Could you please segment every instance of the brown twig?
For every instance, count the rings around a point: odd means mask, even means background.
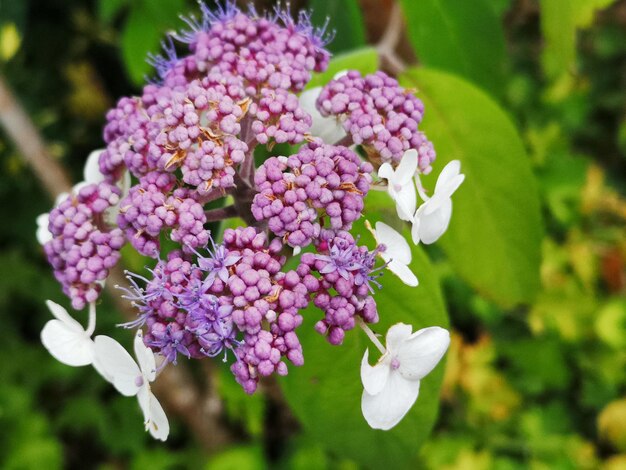
[[[69,191],[71,187],[70,179],[50,155],[40,134],[29,117],[14,96],[4,78],[0,73],[0,123],[5,130],[9,138],[13,141],[23,157],[29,164],[50,195],[55,196],[60,193]]]
[[[228,218],[237,217],[238,213],[235,205],[230,205],[225,207],[213,209],[205,211],[206,222],[211,222],[220,221]]]
[[[187,368],[183,364],[165,368],[154,385],[155,392],[163,401],[167,410],[176,414],[185,422],[203,447],[209,451],[216,450],[232,440],[230,434],[219,424],[219,415],[213,412],[211,407],[206,406],[207,399],[203,397]],[[59,193],[67,191],[71,188],[70,178],[60,164],[50,157],[43,139],[35,126],[7,85],[4,79],[0,74],[0,124],[17,147],[25,161],[29,164],[52,198],[56,197]],[[136,316],[129,304],[120,297],[119,292],[115,290],[114,285],[126,285],[122,270],[119,266],[111,270],[106,287],[117,308],[125,318],[133,320]]]
[[[402,11],[399,3],[394,3],[386,29],[376,47],[382,61],[386,61],[388,67],[395,73],[399,73],[405,70],[407,66],[396,52],[396,49],[402,35],[403,21]]]

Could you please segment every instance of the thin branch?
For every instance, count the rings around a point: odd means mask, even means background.
[[[226,189],[218,187],[212,189],[207,193],[202,196],[199,196],[198,202],[202,204],[206,204],[208,203],[224,197],[227,195],[232,193],[231,189]]]
[[[399,3],[394,3],[389,17],[389,21],[385,30],[377,46],[380,49],[395,50],[400,40],[401,36],[403,23],[402,20],[402,11]]]
[[[232,439],[229,433],[220,425],[219,416],[209,407],[204,406],[204,401],[186,366],[180,365],[165,368],[153,386],[168,410],[178,415],[189,427],[203,447],[209,451],[216,450]],[[67,191],[71,188],[70,179],[64,169],[48,153],[43,139],[33,123],[0,74],[0,123],[19,150],[24,160],[30,164],[36,176],[40,180],[51,197],[55,198],[59,193]],[[126,319],[134,319],[136,315],[129,303],[123,300],[113,286],[127,284],[120,267],[116,266],[111,270],[106,288],[117,308]]]
[[[53,197],[60,193],[69,191],[72,185],[70,179],[50,155],[41,136],[19,102],[15,98],[4,78],[0,73],[0,123],[21,154],[24,159],[32,168],[36,176],[42,183],[49,194]]]
[[[255,164],[253,152],[250,152],[245,158],[240,167],[240,171],[239,171],[241,179],[251,188],[255,187],[254,186]]]
[[[387,62],[387,65],[391,68],[394,73],[400,73],[408,67],[395,51],[400,40],[403,26],[403,20],[402,11],[399,3],[395,3],[392,8],[388,24],[382,37],[376,47],[381,59]]]
[[[211,222],[220,221],[225,219],[234,217],[239,216],[235,205],[230,205],[225,207],[213,209],[205,211],[206,221]]]
[[[347,134],[343,137],[337,142],[333,145],[340,146],[349,147],[353,145],[354,143],[353,139],[351,134]]]

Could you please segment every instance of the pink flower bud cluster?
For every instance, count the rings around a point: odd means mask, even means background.
[[[320,236],[320,231],[325,219],[331,228],[337,230],[349,230],[353,222],[359,218],[363,208],[363,200],[369,189],[373,167],[370,163],[362,162],[356,154],[346,147],[328,145],[315,142],[302,147],[297,154],[288,157],[274,157],[267,160],[257,171],[255,181],[259,191],[253,200],[252,213],[258,221],[267,221],[269,230],[293,247],[304,247]]]
[[[243,161],[248,150],[248,145],[236,136],[242,131],[240,121],[246,116],[251,100],[246,98],[241,87],[221,81],[215,81],[212,76],[200,80],[195,80],[178,89],[162,87],[155,94],[153,104],[147,107],[146,112],[150,119],[148,127],[148,136],[150,140],[150,157],[157,161],[157,169],[172,172],[181,167],[183,181],[197,188],[199,193],[204,194],[214,187],[227,188],[234,186],[235,166]]]
[[[167,173],[151,172],[141,179],[139,184],[131,188],[128,195],[121,201],[119,214],[117,220],[118,225],[125,233],[127,238],[138,252],[146,256],[157,257],[160,250],[159,235],[166,230],[172,230],[171,236],[173,240],[182,244],[184,250],[205,246],[208,241],[208,235],[204,228],[206,219],[203,207],[194,197],[194,193],[184,188],[174,189],[176,178],[171,174]]]
[[[418,167],[422,173],[428,173],[431,169],[431,164],[436,156],[432,145],[418,128],[424,113],[423,103],[411,93],[400,86],[396,80],[380,71],[363,77],[358,71],[351,71],[346,74],[328,83],[322,90],[316,104],[318,109],[323,116],[337,116],[342,120],[345,131],[350,134],[354,143],[362,145],[373,158],[378,158],[383,162],[399,162],[405,151],[409,149],[417,149],[419,157]]]
[[[288,11],[277,9],[270,15],[242,12],[232,0],[225,0],[214,14],[202,3],[202,19],[188,18],[189,31],[171,37],[182,41],[186,52],[179,57],[172,41],[164,45],[165,56],[151,57],[161,81],[145,85],[140,96],[122,98],[106,117],[104,140],[107,146],[97,161],[105,182],[84,187],[50,212],[49,227],[54,238],[44,246],[57,278],[77,310],[96,300],[110,268],[118,261],[125,239],[141,254],[158,259],[148,278],[129,273],[130,286],[123,295],[139,310],[138,318],[125,326],[145,329],[144,343],[165,358],[164,364],[177,362],[180,355],[197,359],[222,355],[231,361],[231,371],[246,393],[254,393],[262,376],[288,374],[288,362],[298,367],[305,362],[297,330],[304,320],[300,312],[312,302],[324,313],[314,328],[332,344],[341,344],[346,333],[360,321],[371,323],[379,321],[373,296],[379,274],[376,259],[383,246],[370,251],[348,232],[363,213],[364,201],[372,182],[373,165],[346,146],[328,144],[310,135],[313,117],[301,107],[298,95],[311,79],[311,73],[324,71],[329,62],[324,28],[315,29],[304,12],[294,21]],[[419,171],[427,173],[435,156],[432,145],[418,129],[424,110],[423,103],[382,72],[364,77],[351,71],[324,87],[316,104],[323,116],[335,116],[355,144],[361,145],[371,162],[399,162],[406,149],[417,149]],[[205,225],[237,215],[253,226],[225,230],[220,245],[212,240]],[[259,168],[255,168],[255,146],[301,145],[294,155],[268,158]],[[286,253],[295,253],[312,243],[315,251],[302,254],[296,270],[286,270]],[[129,175],[134,185],[123,195],[116,184]],[[161,243],[166,236],[179,246],[163,254]],[[233,203],[216,204],[224,196],[233,197]],[[116,227],[110,227],[112,213],[116,213]]]
[[[48,229],[54,237],[43,246],[49,262],[53,266],[55,278],[61,283],[64,292],[71,300],[74,309],[82,309],[88,303],[96,300],[102,288],[102,284],[108,275],[109,270],[117,263],[120,257],[119,251],[125,242],[121,229],[106,229],[104,222],[104,212],[119,202],[120,189],[108,183],[104,182],[97,184],[92,184],[82,187],[77,194],[71,194],[50,212]]]
[[[302,90],[311,77],[311,71],[324,71],[331,55],[324,49],[327,39],[323,28],[313,28],[309,16],[303,11],[296,22],[287,11],[276,9],[273,15],[263,16],[252,10],[247,14],[238,9],[234,1],[229,0],[216,12],[211,12],[207,6],[202,4],[202,19],[198,21],[192,17],[187,20],[191,30],[177,36],[189,44],[192,56],[177,62],[169,55],[168,60],[161,60],[161,75],[166,83],[179,82],[181,72],[188,78],[215,70],[223,74],[243,77],[249,94],[254,94],[263,88],[283,89],[295,92]]]
[[[320,276],[319,285],[313,303],[325,313],[325,317],[316,324],[315,329],[321,334],[326,335],[329,342],[334,345],[342,344],[346,331],[355,328],[357,316],[367,323],[374,323],[379,320],[375,302],[372,296],[373,290],[371,284],[378,285],[375,279],[380,273],[375,273],[379,268],[374,267],[378,248],[371,253],[366,246],[359,246],[350,233],[343,231],[323,231],[321,241],[316,247],[318,254],[304,253],[301,257],[301,263],[298,269],[298,274],[304,277],[316,273]]]
[[[261,90],[259,102],[254,104],[251,112],[255,117],[251,128],[259,144],[266,144],[272,139],[277,143],[285,143],[296,144],[302,142],[312,123],[311,116],[305,111],[300,108],[298,97],[294,94],[282,89],[265,88]]]
[[[148,326],[144,342],[171,362],[175,362],[178,354],[193,358],[217,355],[227,349],[234,351],[235,360],[231,368],[237,380],[247,393],[254,393],[260,377],[277,373],[284,376],[287,372],[285,358],[295,365],[302,365],[304,360],[300,343],[295,330],[303,322],[299,311],[309,304],[309,293],[318,290],[319,281],[312,275],[301,276],[295,271],[283,272],[285,257],[280,254],[282,244],[278,238],[269,243],[266,235],[252,227],[225,230],[224,242],[206,256],[196,251],[197,263],[193,263],[191,255],[180,252],[171,252],[167,261],[159,261],[151,273],[151,279],[144,279],[137,275],[128,276],[133,288],[127,290],[126,298],[133,301],[140,313],[137,320],[125,326],[132,327]],[[145,287],[140,287],[135,279],[146,281]]]
[[[139,311],[138,319],[123,326],[131,328],[146,326],[144,343],[164,357],[167,362],[176,363],[179,354],[196,359],[216,355],[236,344],[235,333],[230,315],[232,308],[227,297],[218,298],[208,292],[209,287],[204,280],[205,272],[186,258],[190,256],[177,251],[169,252],[167,261],[159,260],[155,268],[150,270],[151,278],[146,279],[136,274],[130,274],[128,278],[132,287],[126,290],[125,298],[129,299]],[[144,281],[146,286],[140,287],[136,280]]]
[[[229,229],[224,232],[224,244],[231,254],[238,254],[241,258],[233,267],[227,286],[232,296],[234,308],[232,314],[233,321],[244,334],[243,343],[235,350],[238,360],[231,368],[237,380],[247,393],[254,393],[260,376],[268,376],[275,372],[281,375],[287,374],[287,364],[281,359],[286,358],[297,366],[302,365],[304,360],[300,343],[295,330],[302,322],[302,316],[297,312],[307,306],[309,301],[307,287],[302,278],[294,271],[282,272],[286,257],[279,255],[283,245],[278,238],[269,243],[265,234],[251,227],[233,230]]]

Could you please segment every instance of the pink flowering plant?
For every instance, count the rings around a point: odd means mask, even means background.
[[[325,363],[329,372],[349,343],[360,348],[362,393],[359,406],[368,425],[386,431],[399,423],[418,399],[421,383],[445,355],[450,340],[444,319],[414,312],[392,297],[410,297],[415,290],[435,288],[417,281],[431,265],[415,245],[434,243],[447,229],[452,213],[452,196],[464,180],[458,160],[438,169],[434,147],[419,127],[426,110],[418,95],[382,71],[327,70],[331,56],[325,47],[333,35],[311,24],[309,15],[301,12],[295,20],[282,8],[262,15],[253,9],[243,11],[228,1],[214,11],[201,4],[201,18],[186,17],[187,28],[164,41],[164,55],[150,57],[158,75],[136,96],[122,98],[106,115],[103,150],[94,152],[87,161],[84,181],[59,198],[50,213],[40,216],[38,236],[55,276],[76,311],[89,310],[87,329],[60,305],[48,303],[53,316],[41,333],[44,346],[60,361],[71,366],[91,365],[124,396],[137,396],[148,432],[164,441],[170,432],[166,414],[150,387],[164,369],[184,360],[221,360],[229,364],[233,376],[247,394],[254,394],[264,377],[290,374],[309,360]],[[127,272],[128,285],[119,287],[119,294],[133,306],[137,317],[121,326],[135,331],[134,358],[113,338],[96,334],[96,305],[111,270],[119,263],[124,245],[149,258],[144,272]],[[317,344],[309,350],[301,344],[302,329],[315,330]],[[285,382],[284,393],[301,415],[293,383]],[[430,192],[421,182],[432,170],[441,174]],[[384,345],[373,330],[379,322],[389,327]],[[359,382],[359,360],[345,381]],[[437,396],[426,413],[433,419]],[[263,159],[274,148],[282,153]],[[315,75],[318,87],[307,86]],[[357,407],[360,396],[350,397]]]

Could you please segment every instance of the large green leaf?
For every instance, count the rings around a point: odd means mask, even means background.
[[[596,10],[604,8],[611,4],[616,0],[541,0],[541,27],[545,42],[542,58],[544,71],[549,78],[555,78],[571,70],[574,65],[576,56],[576,35],[577,29],[590,26]]]
[[[498,95],[502,94],[507,61],[504,35],[501,22],[489,0],[462,1],[454,0],[401,0],[410,40],[419,60],[422,64],[452,72],[467,78],[482,87]]]
[[[182,0],[169,0],[162,2],[155,0],[141,0],[134,3],[125,24],[121,37],[122,52],[125,66],[130,77],[136,84],[142,84],[146,75],[152,73],[152,68],[146,61],[148,53],[157,53],[159,49],[159,44],[164,39],[166,30],[180,26],[178,16],[183,10],[184,4]]]
[[[434,144],[438,156],[433,173],[437,173],[450,160],[459,159],[467,179],[453,198],[454,210],[449,230],[439,242],[458,272],[474,287],[504,307],[532,300],[539,286],[540,243],[542,232],[538,191],[522,141],[509,117],[497,104],[484,93],[464,80],[443,72],[425,69],[409,70],[400,80],[405,86],[417,88],[419,97],[424,101],[426,112],[422,127]],[[434,188],[434,177],[429,177],[426,187]]]
[[[307,89],[325,85],[339,72],[346,70],[357,70],[364,74],[370,74],[375,72],[378,68],[378,54],[375,48],[368,47],[337,55],[332,58],[326,71],[318,74],[314,74],[311,80],[307,85]]]
[[[365,45],[365,31],[361,11],[357,0],[312,0],[308,3],[312,11],[312,23],[317,26],[322,25],[327,21],[329,33],[334,32],[334,38],[327,46],[330,51],[336,52],[354,49]]]
[[[128,0],[99,0],[98,5],[98,15],[101,20],[106,23],[112,21],[120,11],[126,7],[128,3]]]
[[[305,364],[302,368],[291,367],[289,374],[280,381],[287,400],[308,434],[331,453],[350,458],[368,467],[377,468],[402,468],[411,466],[423,441],[427,438],[436,419],[440,389],[444,368],[441,364],[423,380],[418,400],[406,417],[393,429],[387,432],[371,429],[364,420],[360,408],[362,389],[359,372],[361,359],[367,347],[372,361],[377,355],[376,350],[359,328],[348,332],[342,346],[332,346],[312,328],[321,317],[321,310],[310,308],[304,312],[305,322],[298,331],[305,353]],[[388,271],[379,279],[384,288],[374,294],[381,322],[373,327],[376,332],[384,334],[391,325],[398,322],[411,323],[415,329],[437,325],[447,328],[448,320],[438,280],[427,257],[420,248],[414,248],[412,267],[420,279],[420,285],[411,289]],[[367,216],[372,221],[389,219],[396,211],[389,199],[385,210],[370,211]],[[356,224],[354,232],[361,234],[361,242],[373,246],[373,238],[365,231],[362,220]]]

